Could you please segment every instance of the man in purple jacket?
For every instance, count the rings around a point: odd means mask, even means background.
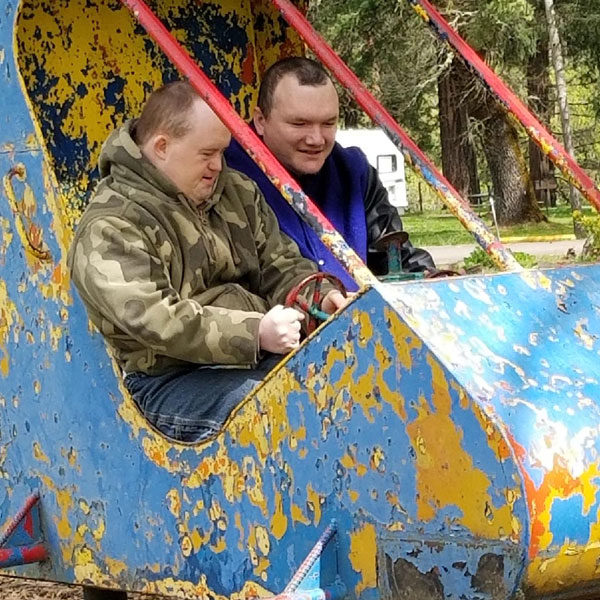
[[[403,230],[402,222],[375,170],[368,162],[363,152],[357,148],[344,148],[335,142],[339,113],[339,102],[336,90],[328,74],[320,64],[301,56],[281,60],[270,67],[264,75],[253,120],[253,126],[266,145],[296,179],[303,189],[351,246],[376,274],[385,274],[387,265],[386,256],[375,246],[384,234]],[[296,241],[303,255],[319,264],[321,270],[338,275],[351,290],[357,287],[309,226],[305,224],[237,142],[233,140],[225,154],[227,165],[246,174],[257,182],[267,201],[277,216],[282,230]],[[435,271],[435,266],[431,257],[425,250],[414,248],[407,240],[401,248],[402,270],[409,272]]]

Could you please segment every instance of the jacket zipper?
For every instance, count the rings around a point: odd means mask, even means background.
[[[207,251],[212,262],[215,263],[217,262],[217,246],[215,242],[214,236],[215,234],[210,230],[209,225],[209,221],[206,212],[203,210],[197,210],[198,214],[200,215],[200,219],[201,225],[205,228],[203,234],[208,243]]]

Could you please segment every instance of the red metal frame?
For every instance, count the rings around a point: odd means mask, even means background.
[[[316,31],[300,11],[288,0],[271,0],[285,19],[299,34],[320,59],[333,73],[376,124],[380,125],[394,143],[403,153],[406,159],[423,177],[432,187],[451,211],[474,236],[476,240],[490,255],[498,266],[507,270],[521,270],[520,266],[510,251],[502,245],[493,233],[415,143],[320,35]]]
[[[192,85],[228,128],[248,153],[299,215],[309,224],[332,253],[359,285],[377,285],[377,280],[354,251],[321,213],[312,201],[304,193],[299,185],[281,165],[257,135],[237,113],[228,101],[179,44],[143,0],[121,0],[175,65],[189,80]]]
[[[33,508],[39,501],[39,494],[35,493],[27,497],[23,506],[7,523],[0,536],[0,547],[4,546],[10,537],[16,530],[21,522],[25,519],[27,521],[24,525],[26,533],[31,537],[33,533],[31,522],[31,512]]]
[[[522,124],[531,138],[565,175],[598,210],[600,210],[600,191],[594,182],[557,140],[551,135],[529,109],[476,53],[469,45],[449,24],[428,0],[408,0],[416,11],[431,27],[442,40],[448,43],[465,62],[468,68],[483,81],[486,86],[496,95],[510,113],[516,117]]]
[[[29,496],[22,507],[6,524],[0,536],[0,568],[4,568],[43,561],[48,557],[47,549],[43,543],[39,541],[41,534],[39,526],[39,512],[34,515],[34,511],[38,510],[39,494],[35,493]],[[19,541],[10,538],[16,533]],[[11,546],[4,547],[10,541],[14,542]]]

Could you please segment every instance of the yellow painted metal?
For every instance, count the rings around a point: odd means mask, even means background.
[[[165,77],[176,77],[173,67],[165,62],[161,52],[141,29],[125,7],[115,7],[114,3],[97,2],[92,8],[87,0],[73,0],[56,10],[53,0],[37,0],[22,2],[16,29],[16,55],[34,119],[38,125],[39,145],[46,148],[49,162],[56,174],[62,192],[60,217],[67,229],[71,229],[77,221],[93,183],[90,176],[94,169],[102,144],[110,132],[127,118],[137,115],[150,92],[164,83]],[[211,59],[211,64],[200,64],[215,81],[222,81],[225,74],[240,83],[237,90],[224,90],[244,118],[248,118],[255,103],[259,78],[262,71],[282,56],[303,53],[304,47],[296,35],[288,29],[267,0],[221,0],[204,4],[195,0],[166,0],[156,3],[155,10],[177,39],[194,57],[202,52]],[[59,161],[52,143],[58,138],[68,141],[75,158],[81,158],[75,173]],[[245,50],[233,44],[230,50],[224,40],[223,23],[248,40]],[[198,14],[196,31],[177,24],[189,22],[190,10]],[[107,99],[111,84],[115,88]]]

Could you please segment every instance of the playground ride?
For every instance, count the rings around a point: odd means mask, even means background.
[[[262,70],[280,56],[303,52],[300,40],[278,13],[293,21],[302,14],[280,0],[251,2],[166,0],[152,4],[96,0],[0,0],[0,92],[4,109],[0,131],[1,214],[0,365],[0,564],[12,575],[190,598],[412,598],[511,599],[522,592],[531,597],[595,597],[600,587],[599,405],[600,265],[524,272],[399,128],[357,86],[353,88],[420,171],[499,264],[515,270],[497,275],[421,281],[377,281],[237,116],[248,118]],[[68,283],[66,254],[73,230],[96,179],[95,162],[102,142],[113,128],[138,111],[150,91],[178,75],[161,48],[192,81],[363,287],[349,305],[321,326],[240,405],[217,436],[201,444],[176,444],[152,428],[135,407],[99,335],[89,330],[85,310]],[[313,41],[326,63],[332,58],[322,41]],[[305,38],[312,34],[300,20],[295,24]]]

